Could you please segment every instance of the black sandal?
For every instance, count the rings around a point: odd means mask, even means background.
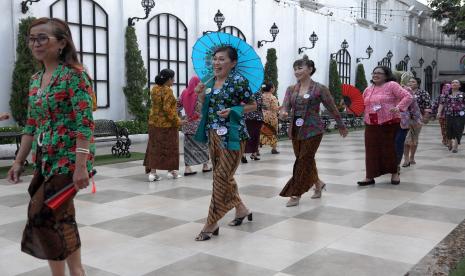
[[[219,227],[217,227],[213,232],[209,232],[201,231],[195,239],[195,241],[206,241],[211,239],[213,235],[214,236],[218,236],[219,234]]]
[[[227,224],[230,226],[238,226],[242,224],[243,220],[247,217],[248,221],[252,221],[253,219],[253,215],[254,214],[250,213],[249,214],[242,217],[238,217],[233,220]]]

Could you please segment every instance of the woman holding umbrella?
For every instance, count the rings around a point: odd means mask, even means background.
[[[296,159],[293,170],[293,175],[279,195],[285,197],[291,197],[286,206],[288,207],[297,206],[301,196],[315,184],[315,192],[312,198],[321,198],[321,191],[325,185],[319,180],[315,160],[315,155],[321,141],[324,130],[322,121],[319,115],[321,102],[333,116],[337,122],[340,135],[344,137],[349,133],[342,120],[329,90],[324,86],[312,80],[311,76],[315,73],[316,69],[313,61],[305,57],[294,62],[293,66],[297,84],[289,87],[286,92],[280,116],[284,119],[290,118],[290,126],[288,130],[289,137],[291,138]]]
[[[234,179],[234,175],[245,149],[246,141],[249,137],[242,114],[256,110],[256,104],[253,99],[248,80],[235,70],[238,60],[238,54],[236,49],[230,46],[220,46],[213,51],[213,75],[214,82],[207,81],[198,85],[195,90],[202,105],[202,118],[195,137],[198,142],[209,142],[210,154],[213,166],[213,191],[206,224],[196,238],[196,241],[203,241],[211,239],[212,235],[218,235],[219,229],[217,222],[229,211],[234,208],[236,209],[235,219],[228,224],[232,226],[240,226],[246,216],[250,222],[253,215],[240,198],[237,185]]]

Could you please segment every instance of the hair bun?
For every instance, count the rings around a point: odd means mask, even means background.
[[[309,60],[309,58],[305,53],[302,58],[304,60]]]

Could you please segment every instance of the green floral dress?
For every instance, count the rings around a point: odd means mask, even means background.
[[[94,92],[88,75],[83,71],[79,71],[70,67],[60,64],[53,73],[50,83],[42,92],[40,88],[43,71],[37,73],[32,77],[30,85],[28,107],[28,118],[23,133],[35,137],[32,147],[32,159],[36,170],[40,170],[41,174],[47,178],[53,175],[74,173],[76,159],[76,139],[84,139],[90,141],[90,151],[87,162],[87,170],[91,172],[94,159],[95,147],[93,140],[94,123],[92,113],[93,104],[92,99]],[[37,158],[38,140],[41,140],[42,147],[40,164],[36,164]]]

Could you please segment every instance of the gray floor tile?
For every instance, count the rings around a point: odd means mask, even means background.
[[[263,229],[290,218],[287,217],[274,215],[256,212],[253,212],[253,221],[249,222],[247,217],[245,218],[240,226],[229,226],[228,223],[233,220],[235,216],[234,212],[229,212],[219,223],[220,228],[227,227],[231,229],[236,230],[248,232],[252,233]],[[197,221],[199,223],[206,224],[207,218],[202,219]]]
[[[448,172],[459,173],[465,171],[465,168],[463,167],[442,166],[435,165],[425,165],[417,167],[417,169],[425,170],[429,170],[443,172]]]
[[[29,194],[25,192],[25,193],[9,195],[0,197],[0,205],[11,207],[14,207],[24,205],[29,203],[30,198]]]
[[[410,269],[411,265],[375,257],[331,249],[322,249],[292,265],[282,272],[297,276],[309,276],[307,275],[318,276],[322,275],[329,276],[337,275],[358,276],[396,276],[403,275]]]
[[[267,198],[271,198],[276,196],[280,194],[281,188],[269,186],[255,185],[249,185],[247,186],[241,187],[239,190],[240,194],[244,194],[259,197]]]
[[[51,275],[50,270],[48,266],[46,266],[24,273],[22,273],[15,276],[49,276]],[[84,264],[84,268],[86,272],[86,275],[93,276],[118,276],[118,275],[108,272],[95,268],[85,265]]]
[[[411,217],[439,221],[459,224],[458,223],[462,222],[465,218],[465,214],[464,210],[460,209],[442,207],[436,206],[417,204],[410,203],[406,203],[390,211],[389,214],[401,216]]]
[[[439,184],[439,185],[454,186],[461,187],[465,187],[465,180],[463,179],[447,179]]]
[[[26,223],[25,219],[20,221],[17,221],[12,223],[6,224],[0,226],[0,237],[16,242],[21,242],[23,230],[24,230]]]
[[[179,187],[171,189],[151,194],[153,195],[170,198],[177,199],[189,200],[205,196],[211,195],[211,191],[202,189],[199,189],[187,187]]]
[[[282,165],[293,165],[295,160],[287,159],[271,159],[269,160],[260,160],[259,163],[261,164],[265,164]]]
[[[91,226],[95,227],[138,238],[145,236],[174,227],[187,223],[187,222],[179,220],[161,216],[145,213],[139,213],[132,215],[108,221],[96,224]]]
[[[333,193],[340,194],[348,195],[358,191],[362,189],[355,185],[349,186],[351,185],[342,185],[338,184],[326,183],[326,188],[327,192]],[[325,193],[325,191],[322,192]]]
[[[402,181],[400,185],[393,185],[389,183],[383,182],[379,183],[375,183],[377,184],[373,187],[379,188],[392,190],[396,190],[414,192],[418,192],[423,193],[435,187],[435,185],[419,184],[411,182],[403,182]]]
[[[350,227],[360,228],[364,225],[369,223],[382,215],[382,214],[371,212],[366,212],[346,209],[327,206],[322,206],[317,208],[316,208],[298,215],[294,217],[296,218],[310,220],[319,222],[323,222],[333,224]]]
[[[267,169],[263,169],[265,170],[258,170],[250,171],[244,174],[260,176],[272,177],[276,177],[279,178],[284,177],[290,174],[292,174],[292,171],[279,170],[275,169],[276,170]]]
[[[277,274],[273,271],[242,263],[201,253],[162,268],[145,275],[146,276],[204,276],[208,275],[215,276],[213,275],[230,276],[244,275],[251,276],[264,276]]]
[[[93,194],[88,194],[78,195],[75,199],[96,203],[106,203],[118,200],[134,197],[140,195],[135,193],[122,191],[114,190],[103,190]]]
[[[318,171],[319,175],[320,173],[322,174],[334,176],[345,176],[345,175],[353,173],[353,171],[347,170],[336,169],[332,168],[333,169],[323,168],[318,168]],[[316,161],[318,162],[318,158]]]
[[[339,163],[347,161],[347,159],[330,158],[321,157],[317,157],[316,160],[318,162],[322,162],[335,163]]]

